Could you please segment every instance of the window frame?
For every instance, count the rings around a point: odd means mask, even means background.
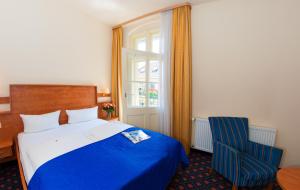
[[[161,79],[162,59],[162,55],[156,53],[143,51],[132,49],[126,49],[128,54],[132,55],[133,57],[137,56],[146,58],[145,59],[145,81],[132,80],[127,77],[126,85],[127,85],[126,89],[130,89],[129,87],[130,83],[144,83],[145,85],[146,96],[145,99],[145,106],[133,106],[129,104],[128,103],[128,99],[126,100],[127,108],[143,108],[141,109],[148,108],[159,108],[160,106],[160,100],[161,84]],[[154,83],[159,85],[158,94],[158,106],[150,106],[149,103],[149,84],[152,84],[150,83]],[[159,80],[160,82],[151,82],[150,79],[150,61],[152,60],[158,60],[159,62]],[[128,75],[128,65],[126,71]],[[126,96],[130,95],[131,94],[127,94]]]
[[[128,67],[135,67],[132,65],[126,65],[126,69],[124,70],[126,73],[125,89],[126,89],[125,100],[126,107],[132,109],[132,108],[143,109],[160,109],[161,90],[162,78],[162,67],[163,61],[162,63],[161,40],[160,42],[161,31],[159,22],[151,22],[144,25],[140,25],[136,27],[131,29],[126,37],[127,44],[125,50],[126,48],[126,54],[130,55],[131,58],[132,59],[135,55],[136,56],[144,57],[146,62],[145,67],[145,81],[141,83],[143,83],[145,87],[146,92],[145,97],[145,105],[141,106],[139,104],[138,97],[136,100],[132,98],[138,93],[139,86],[136,90],[132,88],[134,82],[142,82],[135,79],[136,81],[132,80],[133,78],[129,74],[136,76],[138,75],[132,73],[133,70],[129,72]],[[159,62],[159,78],[157,83],[156,77],[151,83],[150,78],[151,74],[150,73],[150,63],[151,59]],[[152,83],[155,84],[153,88],[157,87],[158,94],[157,95],[157,103],[155,106],[151,106],[150,103],[150,89]],[[145,51],[137,49],[138,45],[136,41],[141,38],[145,38],[146,43],[146,47]],[[152,51],[153,45],[153,40],[155,36],[159,37],[159,46],[158,52]],[[127,56],[127,64],[133,61]]]
[[[138,32],[134,33],[129,36],[129,49],[137,50],[138,51],[143,51],[137,49],[136,40],[141,38],[145,38],[146,40],[146,48],[145,52],[150,52],[154,53],[156,52],[152,52],[152,36],[156,35],[160,36],[160,29],[158,28],[153,28],[155,29],[150,29],[146,31]],[[159,54],[161,53],[157,53],[155,54]],[[161,51],[161,49],[158,50]]]

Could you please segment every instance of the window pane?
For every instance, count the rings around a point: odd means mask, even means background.
[[[146,61],[142,60],[144,59],[137,58],[133,58],[133,59],[128,65],[128,80],[131,81],[143,81],[143,83],[146,79]]]
[[[148,99],[149,107],[159,107],[159,83],[149,83],[148,86]]]
[[[152,82],[159,82],[160,80],[160,61],[158,60],[150,60],[149,63],[149,81]]]
[[[142,82],[129,82],[128,85],[127,103],[127,106],[130,107],[145,107],[146,105],[146,83]]]
[[[146,63],[145,61],[138,61],[140,62],[136,62],[135,65],[135,71],[134,76],[136,81],[145,81],[145,77],[146,73],[145,71]]]
[[[136,49],[142,51],[146,51],[146,38],[137,38],[136,41]]]
[[[156,53],[160,53],[160,39],[159,35],[153,35],[152,38],[152,52]]]

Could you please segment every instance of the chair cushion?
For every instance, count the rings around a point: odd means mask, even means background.
[[[240,181],[239,181],[241,186],[249,186],[264,185],[275,179],[277,169],[276,167],[261,161],[260,161],[248,154],[244,153],[242,156],[241,163],[241,176]]]

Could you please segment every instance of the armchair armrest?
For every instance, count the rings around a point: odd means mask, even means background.
[[[273,165],[277,167],[278,168],[280,163],[283,151],[284,150],[274,147],[257,143],[250,141],[248,141],[247,149],[247,153],[253,156],[259,160],[260,160]]]
[[[212,166],[213,168],[235,184],[238,184],[238,180],[239,180],[241,164],[240,152],[236,149],[220,142],[216,141],[213,145],[214,153],[213,152]]]

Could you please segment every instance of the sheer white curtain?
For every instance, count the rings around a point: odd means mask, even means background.
[[[170,77],[171,69],[170,71],[171,51],[170,53],[171,45],[172,23],[172,10],[161,13],[161,48],[162,58],[161,87],[161,91],[160,112],[160,130],[163,134],[170,135],[171,129],[171,101],[170,97],[171,81]]]

